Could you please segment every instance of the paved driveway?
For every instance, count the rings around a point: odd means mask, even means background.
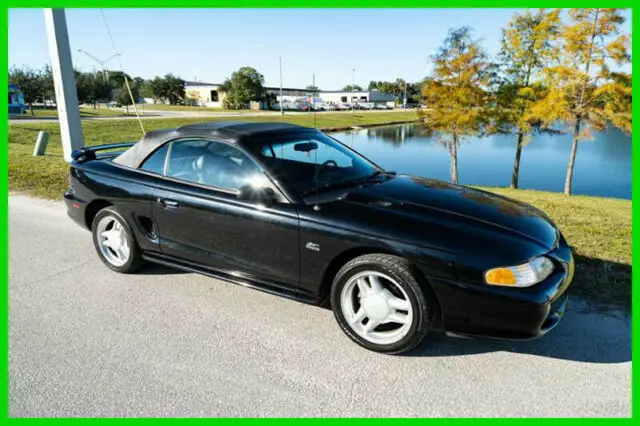
[[[631,391],[630,323],[627,319],[583,313],[574,302],[563,321],[550,335],[533,342],[511,342],[457,339],[434,336],[410,356],[386,356],[363,350],[342,334],[330,311],[262,293],[202,276],[152,266],[135,275],[119,275],[105,268],[95,255],[90,235],[67,219],[62,203],[40,201],[14,195],[10,197],[10,416],[504,416],[629,416]]]

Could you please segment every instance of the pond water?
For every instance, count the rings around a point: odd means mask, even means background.
[[[422,127],[416,124],[406,124],[335,133],[331,135],[360,152],[387,170],[449,181],[450,156],[446,147],[434,136],[428,136]],[[632,193],[631,180],[632,174],[631,137],[613,127],[597,134],[592,140],[579,142],[572,184],[572,194],[578,194],[631,199]],[[458,179],[460,184],[503,187],[510,186],[517,139],[517,135],[500,135],[480,138],[470,138],[462,142],[458,149]],[[521,158],[519,188],[563,192],[571,145],[571,134],[556,135],[536,135],[523,149]]]

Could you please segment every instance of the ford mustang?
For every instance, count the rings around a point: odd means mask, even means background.
[[[152,131],[136,142],[86,147],[73,152],[68,187],[64,194],[69,217],[91,232],[98,256],[107,267],[121,273],[134,273],[145,261],[203,274],[311,304],[330,307],[346,336],[369,350],[395,354],[407,352],[421,343],[429,331],[439,330],[455,336],[524,339],[540,337],[557,325],[565,310],[575,265],[569,244],[548,216],[531,206],[492,193],[430,179],[388,171],[321,131],[291,124],[247,122],[216,122]]]

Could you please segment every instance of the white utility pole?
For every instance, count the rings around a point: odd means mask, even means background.
[[[74,73],[65,15],[64,9],[45,8],[44,12],[56,98],[60,129],[63,148],[64,160],[70,163],[72,151],[83,147],[83,136]]]
[[[405,81],[404,90],[403,107],[404,110],[406,110],[407,98],[407,84]]]
[[[282,80],[283,82],[282,75],[282,58],[280,54],[279,56],[279,67],[280,87],[280,103],[279,101],[281,115],[284,115],[283,104],[283,85]]]
[[[353,68],[352,71],[352,93],[351,97],[352,115],[355,115],[355,103],[354,99],[355,85],[355,68]]]

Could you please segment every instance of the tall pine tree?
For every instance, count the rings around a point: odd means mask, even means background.
[[[434,64],[431,76],[425,80],[422,90],[424,101],[429,107],[423,114],[426,127],[438,135],[447,146],[451,157],[450,170],[451,182],[458,183],[457,148],[462,138],[481,133],[486,123],[488,99],[486,88],[488,81],[488,62],[478,40],[473,37],[469,27],[463,27],[451,31],[438,51],[432,58]]]
[[[590,138],[593,132],[604,130],[609,123],[627,132],[631,132],[631,76],[613,72],[610,68],[611,64],[622,65],[630,62],[629,48],[630,35],[620,33],[624,19],[621,9],[590,8],[568,10],[569,22],[563,29],[560,65],[545,69],[547,91],[546,95],[531,107],[531,118],[542,120],[547,127],[553,126],[559,120],[572,129],[573,134],[571,151],[567,171],[564,190],[565,194],[570,194],[576,155],[579,141]]]

